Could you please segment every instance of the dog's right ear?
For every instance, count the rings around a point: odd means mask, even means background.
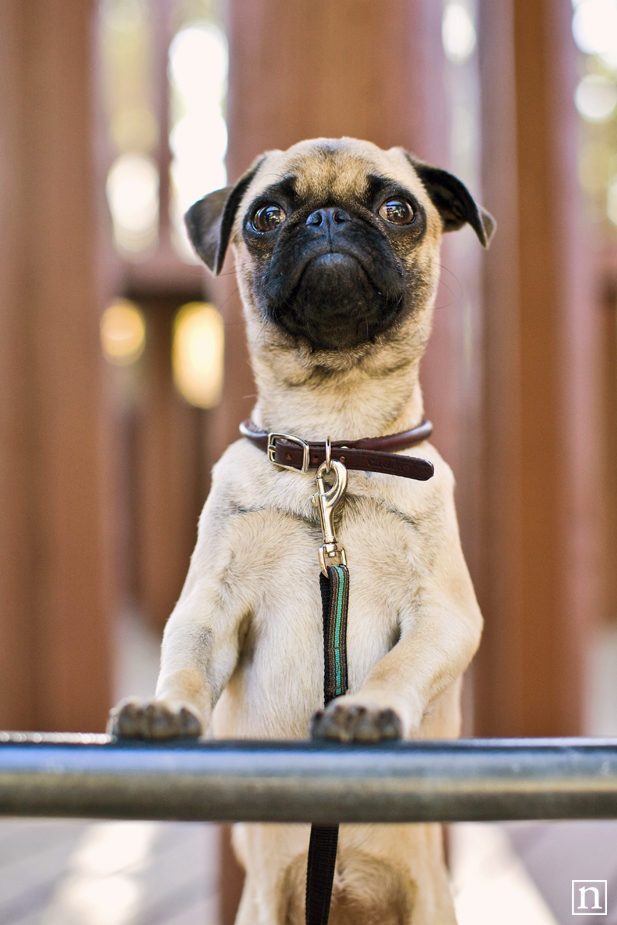
[[[231,232],[238,207],[243,195],[264,159],[262,155],[238,181],[233,187],[228,187],[212,192],[194,204],[186,213],[184,219],[188,234],[196,253],[216,276],[220,273],[228,246]]]
[[[446,171],[425,162],[406,151],[403,152],[417,173],[433,203],[439,212],[443,223],[443,230],[446,232],[458,230],[467,222],[473,229],[484,248],[488,247],[496,226],[494,218],[482,207],[478,206],[465,186],[459,179]]]

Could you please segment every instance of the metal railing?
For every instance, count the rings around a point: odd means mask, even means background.
[[[118,742],[99,735],[0,733],[0,815],[215,821],[318,822],[401,822],[528,819],[617,818],[617,739],[504,739],[390,743],[377,745],[339,745],[311,742],[181,741],[158,744]]]

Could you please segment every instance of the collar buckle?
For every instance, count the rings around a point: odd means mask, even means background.
[[[281,468],[305,473],[309,471],[310,453],[310,448],[308,443],[296,436],[284,433],[278,433],[270,432],[268,436],[267,451],[268,459],[273,463]],[[276,440],[285,440],[294,444],[302,448],[303,454],[302,465],[300,469],[292,465],[286,465],[276,460]]]

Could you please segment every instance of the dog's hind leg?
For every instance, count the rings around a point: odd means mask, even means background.
[[[238,824],[234,826],[232,842],[237,856],[246,871],[245,885],[235,925],[304,925],[304,895],[306,880],[306,862],[310,831],[310,825],[252,824]]]
[[[279,925],[274,921],[259,914],[259,906],[252,881],[248,877],[245,881],[239,906],[235,921],[235,925],[259,925],[263,922],[269,925]],[[225,888],[225,883],[222,887]]]

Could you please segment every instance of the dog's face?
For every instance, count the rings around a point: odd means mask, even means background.
[[[486,247],[495,226],[491,217],[477,206],[463,184],[449,173],[424,163],[397,147],[385,152],[370,143],[347,138],[335,140],[321,139],[299,143],[286,151],[271,151],[260,157],[234,187],[212,193],[190,209],[185,220],[196,252],[215,273],[220,271],[229,240],[235,245],[244,301],[263,324],[274,326],[287,340],[313,352],[346,351],[392,338],[408,320],[416,320],[430,301],[436,287],[439,244],[443,232],[457,229],[468,222]]]

